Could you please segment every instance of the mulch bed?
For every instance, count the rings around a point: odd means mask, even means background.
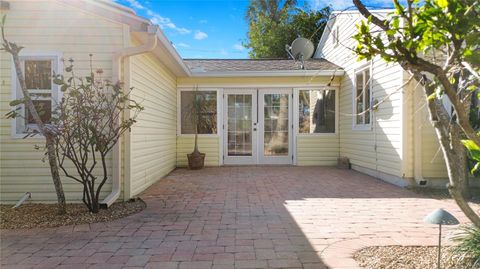
[[[383,246],[381,247],[367,247],[355,253],[354,258],[358,263],[361,266],[367,269],[437,269],[437,257],[438,247],[422,247],[414,246],[410,247],[400,246]],[[472,261],[466,258],[464,259],[459,255],[450,254],[447,246],[442,249],[442,259],[441,268],[468,269],[472,269]]]
[[[422,188],[416,187],[412,187],[414,188],[408,188],[414,192],[427,197],[430,198],[441,200],[447,199],[453,199],[449,193],[448,190],[444,189]],[[469,202],[476,204],[480,204],[480,188],[475,187],[471,187],[470,189],[472,196],[472,197]]]
[[[86,224],[110,221],[124,217],[142,211],[147,205],[140,199],[135,199],[130,201],[115,203],[107,209],[103,209],[97,214],[90,213],[84,204],[67,204],[67,214],[63,215],[57,214],[57,208],[56,204],[25,204],[14,210],[11,205],[0,205],[0,229],[20,229],[43,228],[71,225]]]

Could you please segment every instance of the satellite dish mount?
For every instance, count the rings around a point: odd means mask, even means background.
[[[314,44],[309,40],[305,38],[301,37],[299,37],[294,40],[291,45],[286,45],[285,48],[290,57],[296,61],[300,61],[301,63],[301,69],[306,69],[305,66],[305,60],[306,60],[310,59],[313,55],[315,48],[314,49]]]

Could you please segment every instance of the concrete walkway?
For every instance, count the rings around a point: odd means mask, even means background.
[[[423,217],[434,209],[442,207],[448,210],[462,221],[467,221],[453,202],[428,199],[354,171],[338,170],[334,168],[304,167],[237,167],[207,168],[200,171],[177,170],[145,191],[141,196],[147,203],[147,209],[135,215],[114,222],[24,231],[1,231],[1,268],[132,268],[191,269],[216,268],[359,268],[351,257],[353,252],[362,247],[372,245],[412,244],[430,245],[436,242],[437,227],[422,223]]]

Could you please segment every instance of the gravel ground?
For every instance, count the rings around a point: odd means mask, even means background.
[[[96,214],[90,213],[84,204],[67,204],[67,214],[63,215],[57,214],[57,209],[56,204],[25,204],[16,209],[12,209],[12,205],[0,205],[0,229],[22,229],[39,228],[54,227],[77,224],[85,224],[115,220],[141,211],[147,206],[141,199],[136,199],[131,201],[114,203],[111,207]]]
[[[361,266],[367,269],[437,269],[437,247],[421,247],[387,246],[385,247],[367,247],[355,253],[354,258],[359,264]],[[442,264],[441,268],[462,269],[472,269],[472,263],[468,259],[464,259],[457,255],[453,255],[448,251],[448,247],[442,248]]]

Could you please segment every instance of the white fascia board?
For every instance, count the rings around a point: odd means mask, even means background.
[[[147,33],[149,26],[155,26],[151,21],[138,15],[131,9],[120,4],[104,0],[83,1],[85,2],[65,0],[57,0],[62,2],[85,10],[118,22],[129,25],[131,32],[143,32]],[[190,75],[190,71],[183,61],[183,60],[171,43],[166,37],[161,29],[157,33],[157,37],[161,44],[168,52],[180,68],[185,73],[181,75]],[[104,10],[96,9],[89,5],[90,3],[99,6],[103,6]],[[116,15],[112,14],[116,13]]]
[[[189,68],[187,67],[182,58],[172,44],[164,34],[163,31],[159,30],[161,31],[157,31],[157,36],[159,40],[175,61],[181,68],[184,71],[186,76],[190,76],[191,72]]]
[[[353,9],[351,10],[336,10],[331,13],[332,14],[360,14],[360,13],[357,9]],[[371,13],[388,13],[393,12],[396,10],[394,9],[369,9]]]
[[[344,75],[344,70],[293,70],[289,71],[236,71],[214,72],[191,72],[191,77],[282,77],[315,76],[340,76]]]

